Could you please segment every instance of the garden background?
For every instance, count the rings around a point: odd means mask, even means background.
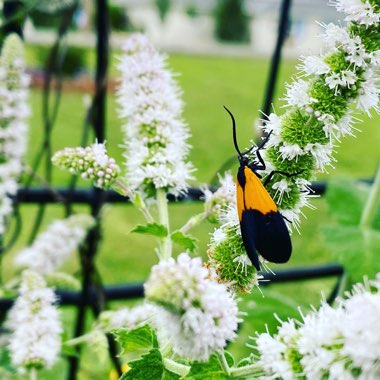
[[[190,127],[192,135],[190,142],[192,146],[190,158],[196,168],[194,186],[208,184],[225,161],[235,154],[232,141],[230,121],[223,109],[223,104],[232,110],[237,120],[239,139],[241,146],[250,146],[250,140],[258,138],[254,127],[262,105],[269,67],[269,57],[231,52],[223,47],[216,54],[213,46],[213,54],[168,51],[170,69],[179,74],[177,79],[183,91],[185,106],[184,118]],[[136,223],[143,223],[141,215],[128,204],[105,205],[103,212],[102,233],[103,237],[96,260],[97,267],[105,284],[137,282],[144,281],[156,259],[153,253],[156,241],[129,233]],[[298,317],[297,305],[307,310],[310,304],[318,306],[322,293],[328,295],[336,280],[331,278],[261,287],[262,293],[256,288],[241,301],[240,309],[246,312],[245,322],[240,331],[240,338],[229,349],[240,357],[249,352],[243,345],[249,335],[266,330],[266,324],[271,332],[277,324],[274,313],[281,317]],[[341,147],[337,147],[335,169],[331,168],[329,175],[321,175],[318,180],[343,182],[349,179],[371,178],[375,173],[378,163],[378,142],[380,138],[379,116],[369,117],[361,114],[362,123],[356,137],[348,136]],[[331,263],[335,261],[320,232],[321,226],[332,222],[326,199],[322,198],[311,200],[318,210],[306,210],[299,234],[295,231],[292,236],[293,252],[290,262],[282,266],[270,265],[271,270]],[[84,90],[69,85],[63,90],[58,113],[52,134],[53,152],[68,146],[79,146],[89,93]],[[32,162],[44,138],[43,121],[42,88],[36,83],[31,90],[30,98],[31,108],[29,147],[26,162]],[[109,155],[122,164],[121,130],[114,93],[112,88],[107,97],[106,138]],[[35,205],[23,204],[21,208],[23,230],[12,251],[4,257],[5,280],[11,278],[14,272],[12,261],[16,251],[25,245],[30,226],[37,209]],[[202,202],[185,202],[172,202],[170,206],[173,217],[173,227],[180,227],[192,215],[202,211]],[[26,42],[26,61],[32,75],[38,78],[43,66],[42,57],[46,56],[47,45]],[[85,350],[80,373],[80,379],[104,379],[109,370],[109,366],[100,366],[91,360],[91,352]],[[68,80],[75,81],[92,78],[95,68],[95,52],[92,46],[78,48],[85,65]],[[275,99],[281,97],[285,90],[285,83],[291,80],[297,61],[293,58],[285,57],[282,62],[278,80]],[[204,222],[194,230],[194,234],[199,240],[199,254],[205,258],[210,234],[214,228],[212,224]],[[53,218],[64,217],[63,208],[59,205],[49,205],[41,229],[48,225]],[[115,46],[110,53],[109,74],[111,83],[117,81],[116,64],[120,50]],[[58,170],[54,170],[50,186],[67,186],[71,176]],[[71,334],[75,309],[65,307],[64,312],[67,334]],[[78,257],[74,256],[64,267],[71,273],[77,273],[79,269]],[[279,111],[282,101],[274,100],[274,108]],[[109,305],[115,308],[125,303],[115,302]],[[238,163],[237,159],[231,170],[235,173]],[[87,183],[79,181],[79,186],[88,187]],[[83,206],[75,206],[75,210],[87,209]],[[117,38],[127,33],[118,31]],[[93,319],[88,312],[88,324]],[[67,365],[62,361],[61,366]]]

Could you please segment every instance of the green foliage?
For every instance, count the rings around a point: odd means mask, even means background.
[[[143,355],[140,359],[129,362],[130,369],[121,376],[120,380],[144,380],[148,379],[163,380],[175,380],[180,378],[178,375],[166,369],[163,363],[162,356],[160,352],[157,348],[153,348],[147,354]]]
[[[217,355],[213,354],[210,358],[208,362],[195,362],[193,363],[189,372],[183,379],[190,380],[223,380],[232,379],[232,377],[228,376],[222,366]]]
[[[217,38],[222,41],[245,42],[249,42],[249,18],[244,9],[244,0],[219,0],[215,10],[215,34]]]
[[[199,14],[199,12],[195,4],[189,4],[188,6],[187,4],[185,11],[187,15],[191,18],[196,18]]]
[[[132,29],[130,24],[130,20],[126,12],[126,10],[125,6],[120,6],[112,4],[109,7],[109,17],[111,29],[117,31],[127,31]]]
[[[182,247],[186,250],[190,250],[188,251],[193,252],[197,249],[197,239],[190,235],[182,233],[181,231],[177,230],[172,233],[171,236],[172,241],[176,243]]]
[[[344,265],[346,271],[351,282],[357,282],[361,281],[364,275],[374,277],[376,273],[380,271],[380,229],[377,223],[370,228],[361,227],[360,222],[362,211],[369,193],[369,187],[350,181],[346,181],[333,182],[329,185],[326,197],[330,212],[336,223],[326,225],[322,227],[322,232],[327,246],[338,262]],[[379,220],[380,213],[377,207],[377,214],[374,220]]]
[[[86,70],[87,63],[86,62],[86,49],[81,47],[69,46],[65,52],[63,57],[62,66],[58,67],[54,65],[53,70],[56,72],[60,71],[64,76],[73,76],[78,74]],[[51,50],[51,49],[45,46],[35,46],[35,58],[37,66],[45,68],[47,66]]]
[[[122,349],[122,352],[133,352],[143,350],[149,350],[152,348],[157,348],[158,346],[157,339],[154,331],[150,325],[146,324],[131,330],[124,328],[118,329],[111,332],[114,334],[117,341]]]
[[[3,378],[7,378],[8,375],[17,373],[17,368],[13,367],[11,363],[11,360],[9,350],[6,348],[2,348],[0,351],[0,377]]]
[[[35,28],[56,29],[58,29],[59,25],[60,25],[62,16],[58,13],[53,14],[49,12],[45,12],[44,10],[40,9],[33,9],[29,14],[29,16]]]
[[[131,230],[130,232],[135,233],[146,234],[155,236],[161,238],[165,237],[168,235],[168,231],[166,227],[163,225],[156,223],[149,223],[145,225],[138,225]]]
[[[157,8],[159,15],[161,21],[164,22],[169,11],[171,6],[171,0],[155,0],[155,4]]]

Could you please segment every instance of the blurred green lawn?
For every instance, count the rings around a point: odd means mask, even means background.
[[[247,146],[255,135],[253,126],[261,108],[269,64],[268,59],[254,58],[235,58],[180,55],[172,54],[169,58],[170,67],[179,74],[178,81],[184,93],[185,106],[184,117],[191,129],[192,137],[190,142],[193,146],[190,157],[197,169],[195,185],[208,183],[221,164],[235,152],[232,143],[230,119],[221,106],[227,105],[236,116],[240,146]],[[148,274],[150,266],[157,262],[154,252],[155,240],[128,233],[134,225],[143,221],[139,213],[129,205],[107,205],[104,210],[103,239],[96,262],[105,283],[143,281]],[[300,305],[306,308],[310,304],[318,305],[322,291],[327,295],[334,284],[334,280],[319,280],[282,285],[273,285],[264,289],[264,298],[257,289],[248,295],[242,296],[241,309],[248,313],[237,343],[231,345],[231,349],[238,357],[249,353],[249,349],[244,347],[249,335],[253,336],[256,331],[264,331],[266,322],[272,331],[276,324],[273,312],[284,318],[289,314],[295,315],[294,307]],[[330,169],[330,176],[322,175],[323,179],[340,176],[359,178],[372,176],[378,163],[378,143],[380,136],[379,117],[370,118],[361,115],[362,123],[357,138],[349,137],[344,139],[342,147],[337,147],[335,169]],[[324,247],[318,227],[329,219],[324,199],[317,199],[312,202],[318,210],[306,209],[300,235],[295,232],[292,237],[294,246],[292,258],[288,264],[281,266],[271,265],[271,269],[326,263],[330,262],[330,254]],[[84,94],[63,93],[59,113],[53,132],[53,151],[66,146],[74,146],[79,144],[84,114]],[[117,117],[117,107],[114,96],[109,95],[107,105],[107,146],[111,155],[122,164],[122,140],[120,130],[121,121]],[[30,147],[28,159],[33,158],[42,142],[43,134],[41,99],[41,92],[33,89],[31,98],[33,114],[31,120]],[[201,211],[203,204],[186,202],[170,204],[171,219],[174,228],[182,225],[193,214]],[[192,231],[199,240],[199,254],[205,258],[210,233],[214,227],[206,222]],[[277,90],[278,98],[284,93],[284,84],[294,74],[296,61],[285,60],[282,66]],[[104,374],[98,365],[91,364],[91,353],[86,352],[86,356],[90,362],[86,361],[82,369],[83,379],[105,379]],[[23,205],[24,232],[17,247],[23,246],[37,207]],[[54,217],[63,217],[63,206],[49,206],[44,222],[45,226]],[[54,170],[53,184],[66,185],[70,178],[66,173]],[[78,260],[74,257],[65,267],[74,274],[78,269]],[[5,273],[12,273],[12,253],[5,257]],[[281,114],[281,103],[275,102],[275,109]],[[72,315],[65,313],[65,319],[71,320]],[[111,73],[116,73],[113,59]],[[31,65],[34,58],[28,53]],[[120,306],[120,302],[111,306]],[[237,161],[233,171],[237,169]],[[88,184],[80,182],[84,187]]]

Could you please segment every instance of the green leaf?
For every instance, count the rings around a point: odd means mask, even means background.
[[[226,374],[216,354],[213,354],[210,358],[208,362],[195,362],[193,363],[189,372],[183,379],[190,380],[225,380],[233,378]],[[227,361],[232,360],[229,357]]]
[[[328,190],[327,190],[325,198],[329,207],[329,212],[335,219],[337,223],[344,225],[358,225],[360,221],[362,211],[367,197],[369,193],[369,186],[364,184],[344,179],[342,180],[329,182]]]
[[[125,373],[121,376],[120,380],[144,380],[148,379],[161,380],[178,380],[180,377],[176,374],[167,370],[164,366],[162,356],[158,348],[153,348],[147,354],[143,355],[140,359],[131,361],[128,363],[130,370]]]
[[[153,348],[157,348],[158,346],[156,335],[154,331],[150,325],[146,324],[142,326],[135,329],[131,330],[125,328],[119,329],[112,331],[116,339],[120,345],[122,349],[123,353],[128,353],[139,352],[145,353],[149,351]]]
[[[17,368],[13,367],[11,361],[9,350],[6,348],[4,348],[0,350],[0,373],[2,372],[1,369],[9,373],[16,374],[17,372]]]
[[[171,236],[172,241],[178,244],[187,250],[191,251],[189,252],[194,252],[197,248],[197,239],[196,239],[190,235],[187,235],[178,230],[172,233]]]
[[[134,233],[147,234],[152,235],[161,238],[165,237],[168,235],[168,231],[166,227],[163,225],[156,223],[150,223],[146,225],[138,225],[130,231]]]
[[[360,227],[339,225],[327,225],[321,228],[327,246],[338,262],[342,264],[349,276],[349,280],[356,282],[362,281],[364,275],[370,277],[374,277],[380,270],[380,231],[369,229],[360,229]]]

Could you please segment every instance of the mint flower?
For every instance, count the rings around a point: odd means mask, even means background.
[[[54,305],[55,297],[53,290],[47,287],[45,282],[41,276],[34,272],[28,270],[23,272],[19,295],[14,305],[8,315],[6,325],[11,331],[11,335],[9,343],[9,347],[11,358],[13,365],[20,369],[43,368],[49,368],[53,366],[57,360],[61,347],[61,340],[60,336],[63,331],[59,318],[59,314],[57,309]]]
[[[6,229],[7,219],[13,210],[11,197],[16,194],[18,186],[18,180],[23,170],[22,161],[26,151],[27,141],[27,130],[26,119],[29,114],[29,108],[27,102],[29,78],[25,73],[25,67],[23,45],[18,35],[12,34],[5,39],[0,58],[0,234],[4,234]]]
[[[380,377],[380,369],[378,363],[380,359],[380,333],[377,327],[380,316],[380,273],[375,280],[356,285],[346,299],[338,301],[337,306],[332,307],[324,302],[318,310],[313,310],[299,322],[293,319],[281,323],[277,333],[272,336],[268,333],[260,334],[255,338],[255,348],[258,354],[257,364],[262,370],[261,378],[270,378],[293,379],[299,378],[312,379],[375,379]]]
[[[101,313],[98,319],[98,324],[104,331],[109,332],[113,330],[122,328],[133,329],[143,324],[148,323],[154,323],[155,317],[159,310],[155,305],[145,302],[144,304],[131,308],[122,308],[118,310],[105,311]]]
[[[207,361],[211,354],[224,348],[227,342],[235,338],[237,326],[239,321],[236,301],[223,285],[208,279],[208,270],[202,266],[201,258],[192,259],[184,253],[178,256],[177,262],[172,258],[162,261],[153,267],[150,275],[145,285],[145,294],[148,301],[157,305],[160,310],[155,319],[155,325],[161,334],[167,338],[171,344],[174,352],[184,358],[191,360]]]
[[[82,243],[86,236],[89,229],[93,227],[95,222],[91,216],[83,214],[84,215],[73,215],[63,220],[57,220],[52,223],[44,233],[40,233],[32,245],[20,251],[16,257],[15,262],[18,266],[30,269],[40,274],[45,275],[56,271],[66,260],[73,251]]]
[[[113,158],[108,157],[105,146],[105,143],[96,143],[85,148],[79,147],[71,148],[67,147],[55,153],[52,159],[53,164],[61,168],[67,170],[72,174],[80,174],[83,179],[91,180],[96,187],[107,189],[112,186],[119,174],[120,170],[118,166]]]
[[[267,172],[274,170],[290,173],[299,173],[296,177],[286,178],[278,173],[267,186],[269,192],[278,205],[281,213],[290,221],[289,228],[298,229],[302,207],[309,206],[310,192],[310,183],[318,172],[325,172],[334,167],[334,150],[342,137],[353,134],[357,120],[352,116],[351,105],[370,115],[371,110],[379,111],[378,102],[379,94],[377,70],[379,66],[379,55],[380,45],[377,37],[380,19],[379,7],[371,1],[351,0],[332,1],[338,10],[344,12],[349,23],[345,28],[330,24],[324,25],[325,31],[322,37],[326,47],[325,51],[319,56],[302,57],[298,68],[300,72],[299,77],[295,82],[288,86],[285,98],[287,110],[281,117],[271,113],[264,127],[266,132],[272,132],[271,137],[262,155],[267,165]]]
[[[167,69],[166,58],[157,52],[144,35],[136,34],[128,38],[124,46],[118,67],[121,73],[120,84],[118,91],[118,102],[120,106],[120,117],[125,120],[122,130],[124,135],[126,182],[132,190],[140,190],[148,196],[154,196],[156,189],[162,189],[175,195],[186,191],[193,167],[187,160],[189,149],[187,140],[190,136],[188,129],[182,118],[183,103],[180,97],[181,93],[175,81],[171,72]]]

